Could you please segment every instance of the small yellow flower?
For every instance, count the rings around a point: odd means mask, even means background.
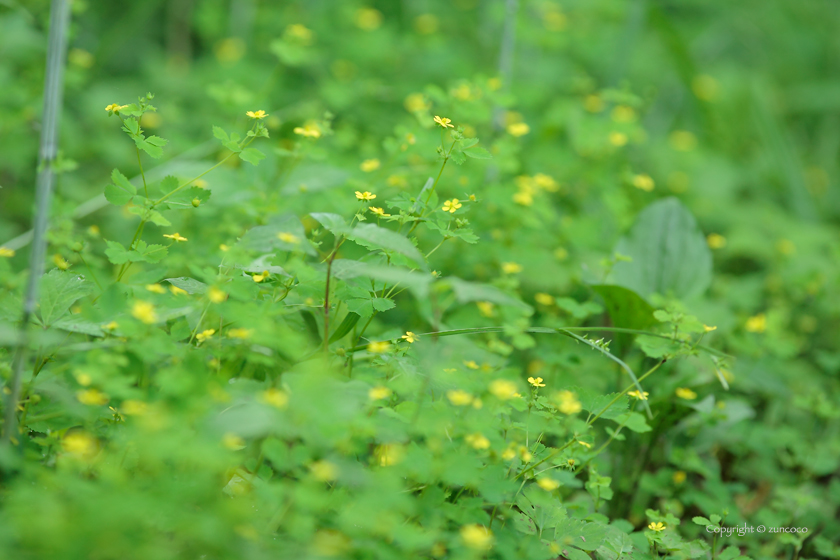
[[[707,236],[707,242],[708,246],[712,249],[720,249],[726,246],[727,242],[726,238],[721,235],[716,233],[712,233]]]
[[[442,208],[443,212],[455,213],[458,209],[462,207],[462,205],[456,197],[455,199],[447,200],[444,204]]]
[[[378,459],[379,465],[385,467],[395,465],[402,461],[405,452],[401,446],[393,444],[388,444],[386,445],[382,445],[376,448],[375,455]]]
[[[14,257],[16,253],[15,250],[5,247],[0,247],[0,257],[5,258],[9,258]]]
[[[685,472],[680,470],[681,471],[676,471],[672,476],[672,480],[676,485],[680,485],[686,481],[687,475]]]
[[[636,112],[633,108],[625,105],[619,105],[614,108],[611,114],[611,117],[614,122],[621,123],[631,123],[635,121],[637,117]]]
[[[260,283],[270,277],[270,273],[267,271],[263,271],[262,273],[252,276],[252,280],[256,283]]]
[[[673,149],[680,151],[691,151],[697,146],[697,139],[695,135],[689,131],[679,130],[671,133],[669,137],[669,141]]]
[[[549,306],[554,305],[555,301],[554,297],[549,294],[545,293],[537,293],[534,297],[535,301],[540,304],[545,306]]]
[[[382,386],[378,386],[370,389],[368,393],[369,400],[380,400],[385,399],[391,396],[393,392],[389,388]]]
[[[145,286],[146,289],[151,292],[159,294],[164,294],[165,292],[165,288],[159,284],[150,284]]]
[[[526,463],[530,462],[534,455],[529,451],[527,447],[523,446],[519,446],[518,452],[520,457],[522,461]]]
[[[355,24],[361,29],[365,31],[371,31],[375,30],[381,26],[383,19],[383,15],[380,11],[373,8],[364,7],[357,10],[355,16]]]
[[[635,391],[630,391],[626,394],[639,400],[648,400],[649,392],[645,391],[640,394],[638,390],[633,390]]]
[[[137,400],[127,400],[122,403],[121,410],[124,414],[129,415],[142,415],[146,412],[148,408],[148,404],[146,402]]]
[[[492,547],[493,541],[493,533],[487,528],[481,525],[475,524],[464,525],[460,530],[460,535],[462,540],[467,547],[477,550],[488,550]]]
[[[567,465],[570,469],[574,467],[576,463],[576,461],[575,460],[570,458],[571,459],[567,459],[566,463]]]
[[[537,485],[541,488],[546,491],[552,491],[556,489],[560,486],[560,483],[552,478],[548,477],[542,477],[537,480]]]
[[[380,168],[381,164],[380,160],[376,159],[370,159],[363,161],[360,165],[360,169],[365,172],[371,172],[376,170]]]
[[[83,404],[91,406],[106,404],[109,400],[109,396],[94,388],[89,389],[77,392],[77,400]]]
[[[216,330],[214,329],[207,329],[196,335],[196,340],[201,343],[210,338],[215,334]]]
[[[517,274],[522,272],[523,268],[520,264],[513,262],[503,262],[502,265],[502,271],[506,274]]]
[[[293,130],[294,133],[305,137],[317,138],[321,137],[322,133],[319,127],[314,123],[307,123],[302,127],[295,127]]]
[[[112,321],[108,323],[101,326],[103,330],[111,331],[117,328],[118,328],[119,324],[115,321]]]
[[[655,532],[659,532],[663,531],[666,527],[664,523],[660,522],[654,523],[653,522],[648,525],[648,529],[649,529]]]
[[[222,252],[226,252],[229,250],[229,246],[225,244],[221,244],[220,243],[219,248]]]
[[[372,207],[373,206],[369,207],[369,209],[372,213],[378,216],[384,217],[388,217],[392,215],[389,215],[391,214],[385,213],[383,209],[378,207]]]
[[[591,448],[591,444],[590,443],[579,440],[577,440],[577,443],[582,446],[588,449]]]
[[[404,103],[406,110],[412,113],[427,110],[432,105],[427,100],[424,94],[420,93],[412,93],[405,98]]]
[[[447,391],[447,397],[452,404],[456,406],[465,406],[470,405],[473,401],[473,396],[469,393],[459,389],[454,390]]]
[[[152,324],[158,321],[158,317],[154,307],[151,303],[143,301],[136,301],[132,308],[132,316],[146,324]]]
[[[177,232],[171,235],[165,234],[163,236],[166,238],[172,239],[176,241],[177,242],[184,242],[188,240],[188,239],[182,236],[178,233]]]
[[[582,406],[574,393],[565,389],[555,394],[554,397],[557,402],[559,410],[563,413],[569,415],[578,413],[582,410]]]
[[[253,332],[251,329],[241,328],[233,328],[226,331],[227,338],[242,339],[246,339],[250,338]]]
[[[414,333],[410,331],[407,331],[401,338],[405,340],[409,343],[413,343],[419,340],[419,337]]]
[[[745,329],[749,332],[757,333],[761,333],[765,332],[767,324],[766,317],[765,313],[760,313],[756,315],[751,317],[746,321],[745,325]]]
[[[542,173],[538,173],[533,176],[533,183],[539,188],[549,192],[555,192],[559,190],[559,186],[554,178],[548,175]]]
[[[697,393],[690,389],[681,387],[676,389],[675,394],[680,398],[687,400],[693,400],[697,398]]]
[[[537,388],[546,386],[543,382],[543,378],[541,377],[528,377],[528,381],[533,387],[537,387]]]
[[[470,360],[468,361],[464,361],[463,363],[467,368],[475,370],[479,369],[480,367],[474,360]]]
[[[243,438],[235,434],[229,432],[224,435],[222,439],[222,443],[227,449],[234,450],[240,450],[244,448],[246,443]]]
[[[169,289],[172,294],[177,296],[178,295],[187,295],[188,293],[187,291],[174,285],[170,285]]]
[[[503,460],[508,461],[512,460],[517,456],[516,449],[512,446],[508,447],[505,451],[504,450],[501,456]]]
[[[512,195],[512,200],[517,204],[524,206],[531,206],[533,203],[533,195],[528,192],[520,191]]]
[[[476,202],[477,200],[477,198],[475,194],[470,194],[469,197],[468,197],[471,202]]]
[[[444,117],[435,116],[433,121],[443,128],[446,129],[447,127],[454,128],[454,125],[450,124],[452,122],[451,119]]]
[[[627,135],[623,133],[615,131],[611,131],[608,137],[610,143],[616,147],[620,147],[626,145],[628,141]]]
[[[52,259],[57,268],[61,270],[66,270],[70,267],[70,263],[59,254],[55,254]]]
[[[300,243],[300,238],[290,233],[286,232],[281,232],[277,234],[277,238],[281,241],[291,244],[296,244]]]
[[[718,328],[715,326],[710,326],[703,324],[704,332],[710,332],[715,330]]]
[[[641,190],[648,192],[654,190],[655,184],[653,180],[649,175],[643,174],[638,174],[633,177],[632,182],[633,186]]]
[[[246,115],[252,119],[259,120],[264,118],[268,116],[268,114],[263,110],[259,110],[257,111],[248,111],[247,110]]]
[[[530,127],[525,123],[513,123],[508,125],[506,129],[508,133],[515,137],[520,137],[525,135],[530,132]]]
[[[368,201],[372,200],[376,198],[376,195],[366,191],[365,192],[355,191],[355,195],[358,200]]]
[[[98,443],[96,439],[86,432],[79,430],[75,430],[66,434],[62,440],[61,445],[63,450],[67,453],[81,457],[85,459],[90,459],[96,454],[98,447]]]
[[[477,307],[482,316],[489,317],[494,317],[495,311],[494,313],[495,305],[491,302],[483,301],[476,302]]]
[[[335,464],[325,460],[320,460],[309,465],[310,471],[315,479],[322,482],[327,482],[334,481],[338,476],[338,468]]]
[[[497,398],[501,400],[506,400],[513,398],[517,395],[517,387],[515,383],[511,381],[502,379],[498,379],[491,382],[489,386],[489,391]]]
[[[285,408],[289,401],[289,397],[287,393],[281,390],[274,388],[269,388],[259,394],[258,398],[260,402],[264,403],[279,409]]]
[[[207,293],[209,299],[213,303],[220,303],[226,300],[227,296],[227,293],[220,289],[215,287],[210,287]]]
[[[106,112],[110,112],[117,113],[121,110],[129,106],[127,105],[111,104],[105,107]]]
[[[480,433],[468,434],[470,435],[465,436],[465,440],[469,445],[475,449],[479,450],[488,449],[490,446],[490,441],[484,436]]]
[[[375,341],[368,344],[367,348],[368,352],[377,354],[387,352],[391,347],[390,342],[386,341]]]

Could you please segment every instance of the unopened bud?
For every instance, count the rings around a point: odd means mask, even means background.
[[[195,197],[192,201],[192,206],[197,208],[198,207],[199,207],[201,203],[200,199],[196,198]]]

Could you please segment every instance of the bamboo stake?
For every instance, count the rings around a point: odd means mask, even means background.
[[[10,391],[5,406],[5,417],[2,442],[6,446],[18,432],[17,409],[23,369],[30,340],[28,327],[39,296],[40,280],[43,274],[46,249],[46,234],[54,179],[53,164],[58,150],[58,131],[63,95],[63,77],[67,45],[67,31],[69,20],[70,0],[53,0],[51,6],[44,95],[44,108],[39,153],[39,164],[36,188],[36,204],[33,229],[33,240],[30,255],[29,274],[23,308],[23,313],[11,380]]]

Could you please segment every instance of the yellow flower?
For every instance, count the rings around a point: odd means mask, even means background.
[[[635,398],[639,400],[648,400],[649,392],[645,391],[640,394],[638,390],[634,390],[627,393],[627,395]]]
[[[102,324],[102,329],[105,330],[111,331],[117,328],[118,328],[119,324],[115,321],[112,321],[108,323],[103,325]]]
[[[715,330],[718,328],[715,326],[710,326],[703,324],[704,332],[710,332]]]
[[[725,247],[727,243],[726,237],[716,233],[712,233],[707,236],[707,242],[708,246],[712,249],[719,249]]]
[[[745,328],[748,332],[759,333],[763,333],[766,329],[766,316],[763,312],[751,317],[747,320],[745,324]]]
[[[487,86],[489,90],[494,91],[499,90],[502,86],[502,80],[498,77],[492,77],[487,80]]]
[[[680,398],[687,400],[693,400],[697,398],[697,393],[690,389],[681,387],[676,389],[675,394]]]
[[[494,314],[495,305],[492,302],[480,301],[475,303],[478,308],[482,316],[488,317],[492,317]]]
[[[576,462],[575,460],[571,458],[566,460],[567,465],[570,469],[573,468]]]
[[[15,250],[5,247],[0,247],[0,257],[9,258],[13,257],[16,253]]]
[[[367,31],[372,31],[380,27],[382,23],[383,17],[382,13],[376,9],[364,7],[357,10],[355,16],[355,24],[361,29]]]
[[[385,213],[383,209],[378,207],[372,207],[372,206],[368,209],[374,214],[383,217],[387,217],[392,215]]]
[[[327,482],[335,480],[338,475],[338,467],[334,464],[325,460],[320,460],[309,465],[310,471],[315,479],[322,482]]]
[[[222,252],[226,252],[229,250],[229,246],[225,244],[221,244],[220,243],[219,248]]]
[[[552,478],[548,477],[542,477],[537,480],[538,486],[546,491],[552,491],[556,489],[560,486],[560,483]]]
[[[184,295],[189,293],[185,290],[174,285],[170,285],[169,289],[172,294],[177,296],[178,295]]]
[[[367,348],[368,352],[377,354],[387,352],[391,347],[390,342],[386,341],[375,341],[368,344]]]
[[[215,329],[207,329],[196,335],[196,339],[199,344],[203,342],[214,335],[216,331]]]
[[[666,527],[664,523],[660,522],[654,523],[653,522],[648,525],[648,529],[653,530],[651,531],[659,532],[663,531]]]
[[[688,131],[678,130],[670,134],[669,139],[670,144],[675,150],[682,151],[690,151],[696,147],[697,140],[694,134]]]
[[[549,192],[556,192],[559,188],[558,184],[554,178],[548,175],[541,173],[539,173],[533,176],[533,182],[537,187]]]
[[[233,328],[228,330],[226,334],[228,338],[241,339],[246,339],[251,337],[253,331],[251,329],[241,328]]]
[[[523,268],[520,264],[513,262],[503,262],[502,265],[502,271],[506,274],[517,274],[522,272]]]
[[[289,398],[287,393],[281,390],[274,388],[269,388],[259,394],[258,398],[260,402],[264,403],[279,409],[285,408],[288,403]]]
[[[392,392],[389,388],[382,386],[378,386],[370,389],[368,393],[369,400],[378,400],[385,399],[391,396]]]
[[[210,287],[207,293],[209,299],[213,303],[220,303],[224,301],[227,297],[227,293],[220,289],[215,287]]]
[[[166,234],[162,235],[166,238],[169,238],[174,240],[177,242],[181,242],[189,240],[178,233],[176,232],[177,233],[170,235]]]
[[[95,405],[105,405],[109,400],[109,396],[94,388],[89,389],[77,392],[77,400],[83,404],[92,406]]]
[[[637,119],[635,110],[631,107],[624,105],[619,105],[614,108],[611,114],[611,117],[614,122],[621,123],[630,123],[635,121]]]
[[[577,440],[577,443],[582,446],[588,449],[591,448],[591,444],[590,443],[579,440]]]
[[[404,456],[404,452],[401,446],[393,444],[388,444],[386,445],[382,445],[376,448],[375,455],[378,459],[379,465],[384,467],[394,465],[400,462]]]
[[[298,244],[301,240],[296,236],[287,232],[281,232],[277,234],[277,238],[281,241],[291,244]]]
[[[445,201],[445,202],[442,208],[443,212],[455,213],[457,209],[461,208],[462,205],[457,198],[449,200]]]
[[[470,361],[464,361],[463,363],[467,368],[475,370],[479,369],[480,366],[473,360],[468,360]]]
[[[529,133],[530,129],[529,125],[522,123],[513,123],[508,125],[506,129],[508,133],[515,137],[520,137],[525,135]]]
[[[314,123],[307,123],[302,127],[295,127],[293,130],[294,133],[306,137],[319,138],[322,134],[320,128]]]
[[[641,190],[648,192],[654,190],[655,184],[653,180],[649,175],[643,174],[638,174],[633,177],[632,182],[633,186]]]
[[[493,533],[487,528],[481,525],[475,524],[464,525],[460,530],[460,535],[462,540],[467,547],[477,550],[488,550],[492,547],[493,541]]]
[[[235,434],[229,432],[223,435],[222,444],[227,448],[231,450],[242,450],[245,446],[245,440],[241,437]]]
[[[462,390],[458,389],[456,390],[451,390],[447,392],[447,397],[453,405],[458,406],[467,406],[473,402],[473,396],[469,393]]]
[[[366,191],[365,192],[355,191],[355,195],[358,200],[368,201],[372,200],[376,198],[376,195]]]
[[[488,449],[490,446],[490,441],[484,436],[480,433],[468,434],[470,435],[465,436],[465,440],[469,445],[475,449],[479,450]]]
[[[263,110],[260,110],[256,111],[250,111],[246,112],[246,115],[252,119],[259,120],[264,118],[268,116],[268,114]]]
[[[158,318],[154,307],[151,303],[143,301],[136,301],[132,308],[132,316],[146,324],[152,324],[157,322]]]
[[[129,106],[127,105],[111,104],[105,107],[106,112],[110,112],[117,113],[121,110]]]
[[[627,135],[623,133],[615,131],[611,131],[608,137],[610,143],[616,147],[620,147],[626,145],[628,141]]]
[[[515,383],[511,381],[502,379],[498,379],[491,382],[489,386],[489,391],[497,398],[501,400],[505,400],[516,397],[517,391],[517,387]]]
[[[159,294],[164,294],[165,292],[165,288],[159,284],[150,284],[145,286],[146,289],[151,292]]]
[[[549,306],[554,305],[555,301],[554,297],[549,294],[545,293],[537,293],[534,297],[536,302],[542,305]]]
[[[412,93],[405,98],[404,103],[406,110],[413,113],[415,112],[427,110],[430,106],[424,94],[420,93]]]
[[[585,98],[583,103],[585,110],[592,113],[596,113],[601,112],[604,108],[604,103],[601,97],[595,94],[590,94]]]
[[[528,382],[533,386],[539,388],[539,387],[543,387],[547,386],[543,383],[543,378],[541,377],[528,377]]]
[[[516,456],[516,449],[512,446],[506,449],[501,455],[502,459],[508,461],[513,460]]]
[[[401,338],[405,340],[409,343],[413,343],[420,339],[419,338],[414,332],[408,331],[407,330],[406,334],[401,337]]]
[[[559,410],[563,413],[569,415],[578,413],[582,410],[582,406],[574,393],[567,390],[556,393],[554,397],[557,402]]]
[[[66,270],[70,267],[70,263],[60,255],[56,253],[52,259],[55,265],[61,270]]]
[[[531,206],[533,203],[533,195],[528,192],[521,191],[516,193],[512,196],[512,200],[517,204],[524,206]]]
[[[687,474],[683,471],[679,470],[681,471],[676,471],[672,476],[672,478],[673,482],[677,485],[684,483],[687,477]]]
[[[81,430],[75,430],[66,434],[62,440],[61,445],[63,450],[70,454],[79,456],[86,459],[92,458],[98,450],[98,443],[96,439],[88,433]]]
[[[435,116],[433,121],[443,128],[446,129],[447,127],[454,128],[454,125],[450,124],[452,122],[451,119],[444,117]]]
[[[256,283],[260,283],[266,279],[270,277],[270,275],[268,271],[263,271],[262,273],[252,276],[252,280]]]
[[[714,77],[707,75],[698,75],[692,79],[692,90],[699,99],[706,101],[712,101],[717,97],[719,89],[719,83]]]
[[[365,172],[371,172],[376,170],[380,168],[381,164],[380,160],[376,159],[370,159],[363,161],[360,165],[360,169]]]
[[[521,460],[526,463],[530,462],[533,457],[532,453],[524,446],[519,446],[519,449],[518,449]]]

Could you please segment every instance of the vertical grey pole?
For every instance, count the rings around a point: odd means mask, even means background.
[[[70,9],[70,0],[52,0],[44,93],[44,105],[39,153],[39,163],[36,190],[36,200],[29,268],[30,272],[26,289],[20,333],[14,361],[10,390],[6,401],[2,443],[7,444],[18,431],[16,410],[20,393],[21,379],[29,343],[29,324],[39,296],[40,281],[43,274],[46,249],[46,234],[54,180],[53,165],[58,150],[58,131],[63,95],[63,77],[67,44],[67,31]]]

